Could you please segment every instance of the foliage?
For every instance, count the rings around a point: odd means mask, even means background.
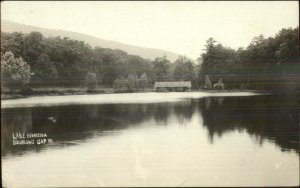
[[[146,73],[143,73],[138,79],[138,76],[136,74],[130,73],[127,79],[122,78],[124,77],[118,78],[116,79],[113,84],[113,88],[117,91],[127,92],[130,91],[130,92],[140,90],[144,90],[149,87],[149,81],[147,76]]]
[[[144,90],[149,87],[149,81],[147,76],[146,73],[143,73],[140,78],[138,84],[138,88],[142,89],[143,90]]]
[[[208,74],[207,76],[206,74],[205,79],[204,89],[212,89],[212,85],[211,80],[210,81]]]
[[[168,70],[170,65],[170,61],[168,60],[166,56],[162,56],[164,57],[158,57],[154,60],[153,64],[154,64],[153,70],[154,76],[154,80],[157,81],[164,81],[168,80],[169,74]]]
[[[86,78],[86,84],[88,88],[88,91],[91,91],[95,89],[96,88],[98,84],[98,80],[96,74],[91,72],[88,72]]]
[[[58,73],[55,66],[53,61],[51,61],[50,57],[46,54],[45,53],[41,53],[37,58],[37,59],[35,62],[35,66],[32,67],[35,68],[31,71],[35,72],[35,77],[42,79],[44,79],[44,81],[48,81],[46,80],[57,78],[58,74]]]
[[[175,64],[174,77],[176,81],[182,80],[183,81],[191,81],[193,79],[194,75],[194,66],[191,60],[184,56],[179,56],[177,60],[176,59]]]
[[[204,81],[204,75],[209,75],[214,83],[221,77],[229,88],[237,88],[260,89],[266,90],[291,89],[300,89],[300,85],[299,76],[291,76],[294,75],[300,75],[299,48],[299,27],[293,29],[291,28],[283,29],[277,33],[275,37],[264,38],[264,36],[260,35],[254,38],[246,49],[240,48],[236,50],[224,47],[220,44],[216,44],[216,41],[212,38],[208,38],[205,51],[199,59],[203,60],[199,70],[199,77]]]
[[[234,71],[238,66],[238,57],[236,53],[233,49],[225,47],[224,47],[220,44],[216,45],[215,42],[217,42],[213,39],[211,38],[207,40],[206,48],[206,52],[202,54],[203,63],[201,65],[201,74],[220,75],[224,74],[233,73]]]
[[[123,86],[122,80],[119,78],[117,78],[113,83],[113,88],[116,89],[121,89]]]
[[[30,67],[21,57],[17,58],[15,58],[13,52],[9,51],[1,55],[1,83],[5,84],[6,86],[10,87],[10,85],[21,85],[22,89],[25,85],[29,83],[31,76],[30,71]]]
[[[1,51],[4,53],[8,51],[12,51],[16,57],[24,57],[24,60],[30,65],[32,73],[32,85],[45,86],[61,86],[65,87],[80,86],[84,83],[85,78],[88,72],[92,72],[96,74],[99,83],[111,87],[114,80],[120,76],[126,77],[129,73],[134,72],[139,75],[143,73],[152,76],[153,63],[150,61],[134,55],[130,55],[121,50],[116,50],[98,47],[93,48],[82,41],[73,40],[66,37],[53,37],[45,38],[40,32],[33,32],[26,34],[14,32],[15,33],[9,33],[1,32]]]
[[[9,33],[1,32],[1,52],[7,57],[2,57],[1,66],[6,66],[1,72],[1,79],[9,79],[27,84],[31,80],[30,85],[67,87],[82,86],[89,74],[92,80],[89,87],[93,88],[96,83],[109,87],[125,90],[143,90],[152,86],[157,81],[168,81],[191,80],[193,88],[205,87],[210,88],[205,75],[209,76],[211,86],[222,78],[224,83],[228,89],[240,88],[269,90],[272,89],[286,89],[293,88],[300,89],[300,84],[299,77],[300,73],[299,50],[299,27],[295,28],[289,28],[280,30],[275,37],[266,38],[262,35],[255,37],[247,47],[236,50],[224,46],[212,38],[208,39],[205,46],[205,50],[198,59],[202,64],[195,65],[193,61],[184,56],[179,56],[177,60],[173,63],[168,60],[166,56],[158,57],[153,61],[147,60],[135,55],[128,54],[124,51],[98,47],[93,48],[82,41],[73,40],[66,37],[44,37],[40,32],[32,32],[28,34],[17,32]],[[7,60],[14,64],[22,64],[21,68],[12,68],[7,65]]]

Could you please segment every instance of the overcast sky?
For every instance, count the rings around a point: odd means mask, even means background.
[[[113,1],[107,2],[86,2],[80,1],[72,2],[34,1],[36,2],[17,1],[12,2],[1,2],[1,19],[13,21],[24,24],[54,29],[59,29],[73,31],[92,35],[103,39],[112,40],[139,46],[169,50],[189,57],[195,59],[200,55],[207,39],[211,37],[226,46],[234,48],[245,47],[250,43],[253,37],[262,34],[267,37],[275,35],[281,28],[294,27],[298,26],[299,20],[299,8],[298,1],[286,2],[271,1],[265,2],[256,1],[240,2],[209,2],[205,1],[173,2],[166,1],[162,2],[138,2],[134,1],[126,2],[117,2]]]

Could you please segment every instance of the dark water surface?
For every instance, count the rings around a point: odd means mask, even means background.
[[[142,104],[116,104],[76,105],[43,107],[13,108],[1,109],[1,133],[2,177],[5,184],[9,186],[154,186],[262,186],[299,185],[299,123],[300,119],[299,96],[265,95],[261,96],[223,97],[209,97],[198,99],[187,99],[177,102]],[[14,133],[46,133],[47,137],[53,139],[54,144],[13,145],[12,138]]]

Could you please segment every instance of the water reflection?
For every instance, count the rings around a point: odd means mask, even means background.
[[[73,144],[77,141],[85,140],[106,131],[115,131],[124,129],[130,126],[137,126],[141,123],[148,120],[153,119],[160,125],[168,126],[168,117],[175,112],[179,123],[190,120],[192,115],[193,109],[190,109],[191,103],[189,100],[176,103],[142,104],[120,104],[84,105],[68,106],[46,107],[25,108],[5,109],[1,109],[1,129],[2,135],[1,139],[2,149],[2,155],[11,154],[21,154],[28,150],[34,150],[39,151],[46,145],[24,145],[12,146],[12,133],[46,133],[48,137],[53,139],[57,143],[64,145]]]
[[[103,136],[108,131],[116,133],[129,127],[138,126],[147,121],[155,123],[155,126],[169,126],[175,123],[181,126],[186,126],[193,124],[192,119],[193,116],[199,116],[203,121],[203,126],[208,132],[208,137],[212,145],[216,136],[223,137],[225,133],[237,130],[241,131],[244,130],[249,134],[255,136],[259,145],[265,140],[273,142],[280,147],[281,151],[295,151],[299,154],[299,106],[299,97],[295,96],[252,96],[250,97],[210,97],[199,99],[187,99],[184,101],[171,103],[145,104],[112,104],[45,107],[1,109],[1,144],[2,148],[1,152],[2,156],[23,154],[27,151],[40,151],[46,147],[63,146],[71,144],[76,144],[78,140],[87,141],[95,136]],[[12,146],[12,134],[17,132],[37,132],[45,133],[55,141],[56,145],[36,145]]]
[[[299,109],[299,97],[295,96],[254,96],[252,97],[245,97],[211,98],[207,98],[198,102],[203,119],[203,124],[208,130],[210,139],[212,143],[216,135],[221,136],[225,133],[230,131],[237,130],[241,131],[245,129],[249,135],[254,135],[260,145],[266,139],[275,142],[283,151],[288,150],[294,150],[299,153]]]

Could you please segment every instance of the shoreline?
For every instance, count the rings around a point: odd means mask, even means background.
[[[25,95],[20,93],[22,92],[18,91],[7,91],[1,92],[1,101],[16,99],[24,99],[32,97],[47,96],[63,96],[84,95],[89,95],[106,94],[137,93],[152,93],[150,92],[159,93],[176,93],[174,92],[157,92],[153,89],[149,89],[142,91],[143,90],[137,91],[116,91],[115,89],[111,88],[102,88],[104,89],[98,88],[92,92],[87,92],[86,89],[80,88],[59,88],[55,89],[51,88],[52,89],[42,88],[44,89],[39,88],[37,89],[33,89],[32,94],[29,94]],[[207,90],[197,89],[199,90],[194,90],[183,92],[179,92],[181,93],[198,92],[214,93],[243,92],[264,93],[274,93],[270,91],[247,90],[234,89],[232,90]]]
[[[112,88],[104,88],[102,89],[98,88],[93,92],[87,92],[87,89],[83,88],[62,88],[56,87],[58,88],[33,88],[32,92],[29,94],[22,94],[20,90],[11,91],[7,91],[1,92],[1,100],[17,99],[33,97],[38,96],[56,96],[75,95],[83,95],[100,94],[104,94],[108,93],[108,94],[112,93]]]
[[[51,106],[70,105],[93,104],[114,104],[147,103],[163,103],[172,102],[183,101],[187,99],[197,99],[205,97],[220,97],[243,96],[265,95],[268,93],[244,92],[246,91],[234,92],[224,92],[226,91],[218,92],[207,92],[194,91],[190,92],[170,92],[166,93],[158,92],[131,93],[125,93],[103,94],[81,95],[50,96],[32,96],[27,98],[11,99],[5,100],[1,100],[1,109],[7,108],[24,107],[38,107]]]

